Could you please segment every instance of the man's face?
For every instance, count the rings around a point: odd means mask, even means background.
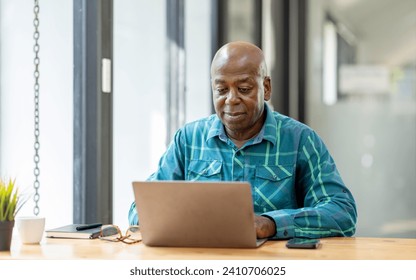
[[[221,120],[230,136],[237,136],[241,139],[246,139],[250,138],[259,132],[263,124],[264,100],[270,99],[270,77],[262,78],[259,72],[259,66],[254,63],[250,63],[246,60],[234,61],[229,60],[224,63],[218,63],[213,66],[211,74],[213,94],[213,101],[216,113]]]

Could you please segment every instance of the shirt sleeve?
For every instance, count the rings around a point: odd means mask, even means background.
[[[150,176],[147,180],[149,181],[158,180],[184,180],[185,177],[184,172],[184,153],[183,149],[185,141],[184,134],[181,128],[175,134],[173,139],[168,148],[164,154],[161,158],[159,162],[157,171]],[[135,225],[139,224],[135,201],[133,202],[129,210],[128,216],[129,224],[131,225]]]
[[[295,237],[300,237],[317,238],[335,236],[351,236],[355,233],[355,229],[357,214],[355,202],[351,193],[345,185],[342,180],[334,162],[323,142],[315,132],[311,131],[302,135],[299,147],[297,160],[295,184],[297,200],[300,208],[296,209],[284,209],[272,211],[262,214],[273,219],[276,225],[276,232],[275,239],[283,239]]]

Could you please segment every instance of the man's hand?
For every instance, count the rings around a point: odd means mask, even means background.
[[[276,234],[276,226],[273,220],[264,216],[257,216],[256,214],[254,222],[256,230],[257,238],[265,238],[273,236]]]

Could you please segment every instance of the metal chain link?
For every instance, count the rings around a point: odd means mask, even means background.
[[[35,55],[34,60],[34,64],[35,68],[34,73],[35,82],[34,87],[34,101],[35,105],[34,116],[34,134],[35,138],[34,147],[35,152],[34,159],[35,166],[34,170],[35,180],[33,185],[35,190],[34,201],[35,202],[34,213],[36,216],[40,213],[39,202],[40,198],[39,191],[40,184],[39,179],[40,172],[39,165],[40,160],[39,151],[40,146],[39,139],[40,132],[39,129],[39,74],[40,76],[39,67],[40,62],[39,55],[39,45],[38,41],[40,34],[38,29],[39,25],[39,17],[38,19],[39,11],[39,0],[34,0],[34,20],[33,22],[35,29],[33,36],[35,41],[34,46],[34,51]]]

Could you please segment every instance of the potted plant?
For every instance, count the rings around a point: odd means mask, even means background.
[[[14,223],[15,217],[21,207],[25,203],[20,198],[19,192],[14,180],[9,179],[8,181],[2,180],[0,177],[0,251],[9,251],[10,249],[12,234]]]

